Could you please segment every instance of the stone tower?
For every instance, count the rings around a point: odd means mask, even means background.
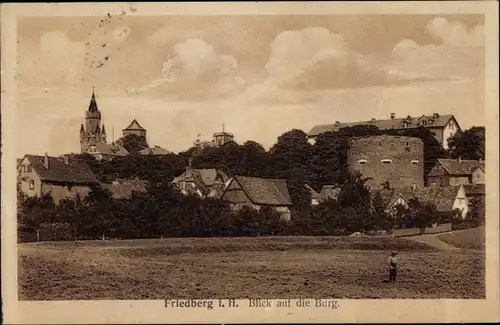
[[[81,123],[80,132],[81,153],[86,152],[89,146],[99,143],[106,143],[106,131],[103,123],[102,128],[101,127],[101,113],[98,108],[96,101],[95,94],[93,89],[92,96],[90,102],[89,107],[85,114],[85,127]]]

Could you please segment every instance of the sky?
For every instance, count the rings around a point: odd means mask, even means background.
[[[484,17],[480,15],[404,15],[238,16],[178,16],[30,17],[20,18],[18,22],[18,108],[17,112],[18,157],[28,153],[57,155],[80,150],[79,131],[88,107],[93,87],[110,142],[122,136],[122,131],[135,117],[146,130],[148,143],[175,152],[186,150],[198,138],[209,141],[213,133],[221,131],[223,122],[226,131],[234,133],[236,142],[256,141],[268,148],[274,144],[280,134],[295,128],[309,131],[314,125],[389,117],[391,113],[401,116],[438,113],[455,115],[463,130],[484,123]]]

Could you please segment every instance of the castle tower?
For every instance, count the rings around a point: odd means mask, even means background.
[[[222,146],[230,142],[234,142],[234,137],[233,133],[225,132],[225,126],[223,122],[222,127],[222,132],[214,133],[213,135],[213,139],[212,141],[215,146],[218,147]]]
[[[136,119],[134,119],[127,128],[126,128],[122,130],[123,134],[123,137],[127,137],[125,136],[133,134],[135,135],[146,138],[146,129],[145,129],[138,123]]]
[[[99,111],[95,96],[94,89],[91,98],[88,109],[85,114],[85,127],[81,123],[80,134],[81,152],[83,153],[87,151],[88,147],[97,143],[106,143],[106,135],[104,126],[103,124],[101,132],[101,112]]]

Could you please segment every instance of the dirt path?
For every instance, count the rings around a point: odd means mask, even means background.
[[[455,251],[460,249],[441,240],[437,237],[439,236],[446,233],[440,233],[438,234],[431,234],[406,237],[406,239],[415,241],[427,244],[442,250]]]

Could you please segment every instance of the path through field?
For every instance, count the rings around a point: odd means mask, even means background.
[[[19,244],[19,299],[25,300],[114,299],[215,298],[329,298],[362,299],[379,298],[387,299],[404,298],[484,298],[484,252],[468,250],[439,250],[420,242],[401,239],[375,238],[331,237],[313,238],[275,237],[271,238],[177,239],[71,242]],[[386,259],[391,250],[398,250],[401,267],[396,284],[388,283]]]
[[[430,245],[438,249],[448,251],[455,251],[460,249],[443,241],[438,238],[438,236],[442,235],[444,233],[440,233],[438,234],[432,234],[422,235],[407,237],[408,240],[411,240],[419,242]]]

